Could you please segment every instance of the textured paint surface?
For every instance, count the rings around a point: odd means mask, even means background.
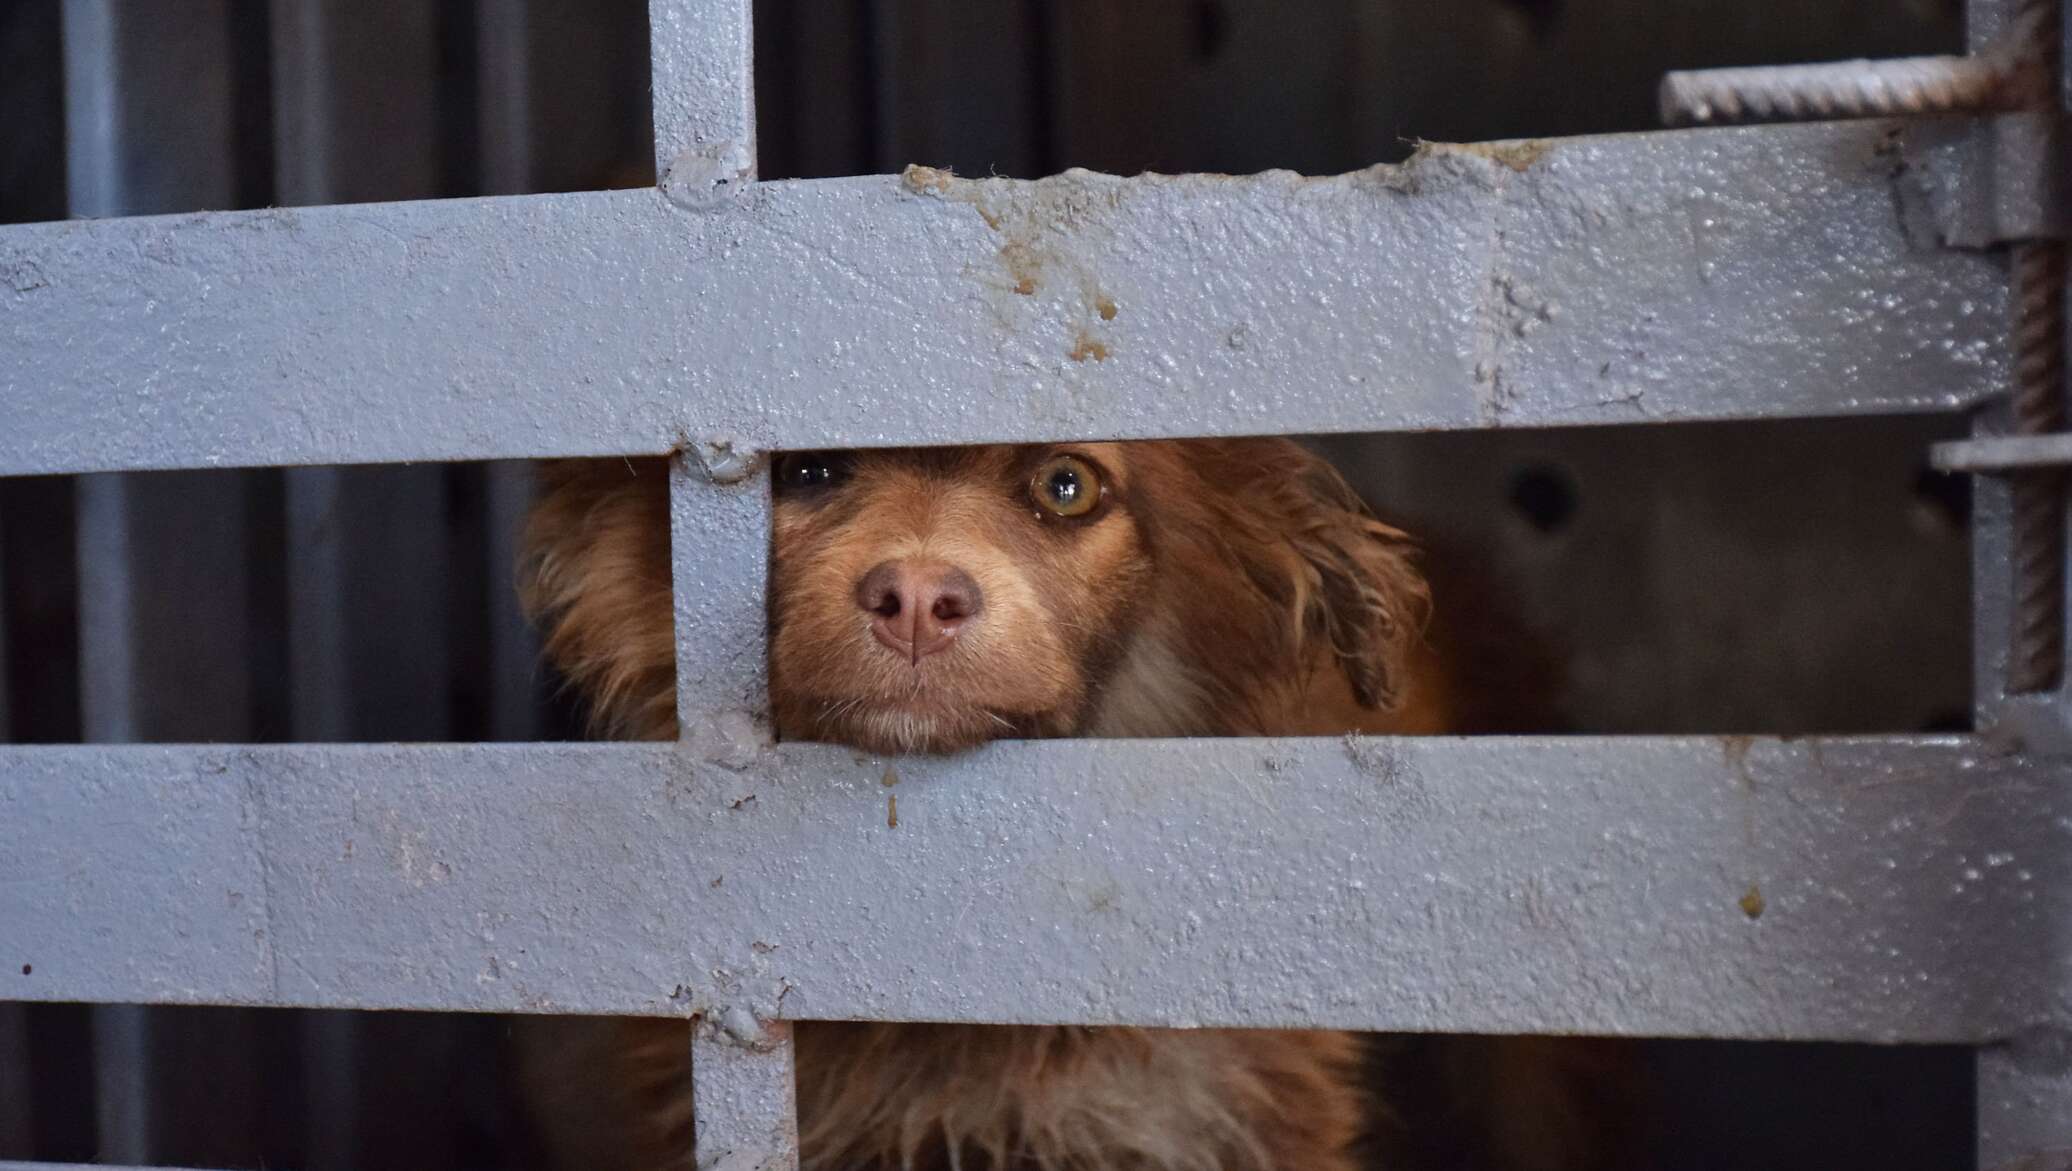
[[[2005,273],[1992,257],[1915,246],[1900,221],[1885,127],[1831,124],[1430,149],[1413,162],[1334,177],[1111,177],[1079,172],[1039,181],[957,180],[936,174],[740,186],[709,210],[691,211],[650,190],[31,225],[0,230],[1,474],[117,468],[395,461],[657,452],[709,438],[745,449],[1096,437],[1461,428],[1956,409],[2005,389]]]
[[[10,998],[704,1015],[1431,1029],[1896,1040],[1984,1040],[2059,1018],[2069,833],[2063,767],[1989,755],[1970,742],[1578,739],[1270,740],[1006,743],[957,760],[898,760],[900,818],[887,826],[883,760],[800,745],[721,765],[672,745],[12,748],[0,753],[0,977]],[[1738,903],[1753,884],[1766,902],[1756,921]]]
[[[723,1014],[716,1023],[700,1022],[693,1052],[697,1166],[706,1171],[796,1171],[798,1164],[798,1134],[795,1113],[796,1081],[792,1032],[788,1022],[758,1023],[751,1014],[737,1012],[732,1020]]]
[[[708,198],[717,190],[753,178],[755,149],[752,0],[648,0],[656,171],[665,187],[689,200]]]

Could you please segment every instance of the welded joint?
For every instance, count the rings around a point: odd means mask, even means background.
[[[725,436],[681,441],[678,449],[689,458],[709,482],[719,485],[728,486],[746,483],[762,468],[767,454],[750,445]]]
[[[1971,120],[1932,119],[1908,125],[1897,147],[1902,164],[1895,179],[1905,226],[1922,246],[1983,250],[2027,240],[2058,238],[2068,235],[2066,160],[2063,120],[2055,111],[2032,109]]]
[[[697,1016],[693,1021],[694,1033],[699,1041],[757,1054],[774,1053],[789,1040],[789,1025],[780,1021],[765,1021],[746,1005],[732,1004]]]
[[[766,723],[748,710],[724,710],[715,712],[699,712],[690,718],[679,739],[699,758],[707,762],[737,773],[753,770],[776,744]]]
[[[799,1158],[795,1079],[791,1025],[785,1021],[758,1022],[743,1010],[729,1009],[715,1022],[701,1021],[693,1040],[692,1073],[695,1122],[695,1164],[702,1171],[797,1171]]]
[[[678,206],[693,210],[710,210],[726,205],[753,182],[756,176],[752,152],[740,142],[722,141],[711,143],[694,143],[678,154],[659,177],[658,186],[665,198]]]

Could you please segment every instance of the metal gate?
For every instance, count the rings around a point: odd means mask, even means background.
[[[2007,271],[1984,246],[2056,233],[2054,117],[2020,112],[1902,129],[1867,122],[1426,149],[1408,164],[1341,177],[960,179],[938,172],[793,184],[755,184],[746,4],[655,0],[653,30],[658,189],[26,226],[0,231],[7,363],[0,474],[679,453],[673,488],[682,744],[14,747],[0,751],[0,908],[8,999],[651,1014],[694,1016],[701,1165],[790,1159],[788,1020],[818,1017],[1952,1041],[1981,1046],[1982,1164],[1994,1166],[2064,1148],[2061,943],[2071,811],[2060,794],[2062,637],[2020,694],[2005,694],[2013,564],[2027,565],[2030,628],[2063,623],[2062,535],[2058,487],[2018,530],[2008,492],[1988,486],[1978,509],[1978,735],[1831,740],[1632,738],[1003,744],[963,761],[860,761],[846,751],[769,743],[759,725],[766,504],[760,452],[800,447],[1173,435],[1452,429],[1982,409],[1989,441],[2014,378]],[[1968,467],[2058,459],[2049,439],[1953,449]],[[1032,257],[1063,278],[1022,294],[1009,258]],[[1994,44],[2008,5],[1973,13],[1980,46]],[[1127,930],[1081,905],[1096,882]]]

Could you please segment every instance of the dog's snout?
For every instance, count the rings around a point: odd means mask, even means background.
[[[967,621],[977,616],[983,605],[982,591],[969,575],[952,565],[888,560],[874,567],[858,582],[857,604],[871,615],[871,630],[880,643],[917,665],[922,658],[948,648]]]

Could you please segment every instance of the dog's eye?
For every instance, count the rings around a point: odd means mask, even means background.
[[[1032,477],[1030,488],[1034,500],[1043,510],[1060,517],[1073,518],[1087,515],[1100,503],[1103,489],[1101,481],[1093,466],[1085,460],[1069,455],[1058,455],[1044,462]]]
[[[827,487],[839,481],[845,468],[845,461],[838,453],[824,452],[786,453],[778,459],[773,474],[773,486],[778,492],[809,491]]]

